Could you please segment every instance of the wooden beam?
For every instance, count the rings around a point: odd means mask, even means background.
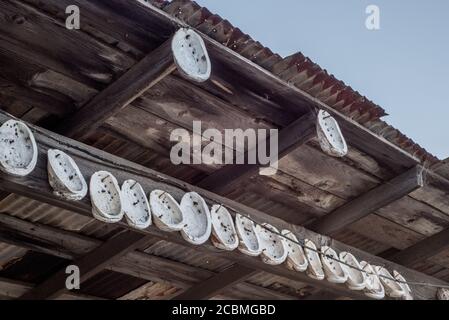
[[[407,168],[420,163],[419,159],[408,153],[347,116],[304,91],[282,79],[242,55],[205,34],[202,34],[209,51],[210,56],[233,72],[236,79],[243,75],[251,75],[251,87],[257,87],[262,92],[282,92],[281,98],[286,104],[296,107],[307,105],[326,110],[338,121],[348,144],[371,156],[387,167],[391,167],[396,172],[400,172]],[[174,28],[185,27],[189,25],[145,1],[137,0],[127,2],[127,8],[140,23],[145,24],[150,21],[159,27],[158,32],[168,32]],[[119,9],[122,5],[120,0],[111,0],[111,6]]]
[[[176,300],[203,300],[211,298],[230,287],[237,283],[242,282],[246,279],[252,275],[258,272],[251,268],[246,267],[242,265],[236,264],[212,277],[192,287],[178,295],[173,298]]]
[[[22,248],[70,260],[76,260],[99,247],[106,242],[72,232],[59,229],[49,226],[22,220],[4,213],[0,213],[0,241]],[[195,267],[169,259],[138,251],[130,251],[112,264],[105,266],[105,269],[157,283],[168,283],[177,288],[186,289],[217,275],[213,272],[205,269]],[[246,291],[258,292],[258,297],[265,299],[295,299],[295,297],[286,295],[269,289],[243,282],[238,286]],[[231,288],[226,290],[226,294],[231,296],[238,289]],[[24,294],[25,290],[17,297]]]
[[[0,297],[3,297],[7,299],[14,299],[18,298],[34,287],[32,284],[0,277]],[[67,300],[105,300],[102,298],[81,294],[70,292],[68,292],[60,296],[60,299]]]
[[[167,40],[158,48],[149,54],[130,69],[116,81],[111,84],[97,95],[74,114],[70,116],[59,124],[56,131],[64,135],[76,138],[80,138],[91,132],[103,124],[106,120],[131,103],[147,90],[155,85],[165,77],[176,69],[171,49],[171,41]]]
[[[423,186],[423,168],[419,165],[410,169],[404,173],[385,183],[369,191],[325,216],[312,223],[309,227],[314,231],[325,234],[330,235],[342,229],[379,209],[384,207],[398,200],[419,188]]]
[[[230,286],[246,279],[248,275],[256,273],[256,270],[252,269],[236,264],[230,269],[202,284],[195,286],[179,296],[175,299],[205,299],[216,295],[221,291]],[[286,155],[311,139],[316,136],[316,117],[315,113],[311,111],[280,131],[278,138],[278,156],[279,160]],[[198,183],[199,187],[218,193],[224,193],[243,180],[257,173],[261,164],[245,164],[243,165],[229,165],[213,173]],[[257,144],[254,148],[257,150]]]
[[[279,132],[278,139],[278,156],[279,160],[286,155],[311,139],[316,136],[316,117],[314,112],[309,112]],[[210,175],[197,184],[200,187],[218,193],[222,193],[229,189],[233,185],[256,173],[261,166],[260,164],[244,164],[240,165],[228,165]]]
[[[78,266],[80,270],[80,283],[86,281],[105,269],[105,267],[112,264],[118,259],[127,253],[149,242],[151,238],[145,236],[128,230],[119,234],[106,242],[99,247],[70,264]],[[67,291],[65,283],[67,276],[65,267],[64,267],[42,283],[20,297],[21,300],[41,300],[56,297]]]
[[[308,238],[320,245],[328,245],[339,251],[350,251],[360,259],[366,260],[378,265],[384,265],[390,270],[398,270],[409,281],[424,281],[439,284],[445,284],[445,282],[364,252],[296,225],[291,224],[277,218],[218,195],[191,185],[158,172],[112,155],[94,148],[56,134],[30,124],[30,128],[34,134],[39,148],[38,164],[31,175],[24,177],[16,177],[0,172],[0,185],[3,190],[14,193],[86,216],[92,217],[92,207],[88,197],[80,201],[69,201],[55,196],[48,182],[47,163],[46,153],[49,148],[63,151],[71,155],[83,174],[88,177],[98,170],[107,170],[113,174],[120,183],[127,179],[133,179],[140,182],[144,190],[162,189],[168,192],[179,201],[187,190],[197,192],[202,195],[208,204],[220,203],[230,209],[232,216],[237,212],[250,217],[260,223],[268,223],[279,229],[290,229],[299,239]],[[187,243],[179,233],[166,233],[153,226],[145,230],[133,231],[183,245],[205,253],[227,259],[235,263],[240,263],[248,267],[253,268],[332,291],[340,295],[355,298],[364,298],[363,293],[350,290],[346,287],[325,281],[320,281],[309,278],[306,274],[292,271],[282,266],[273,266],[265,264],[259,259],[243,255],[239,252],[219,252],[210,242],[200,246],[194,246]],[[436,295],[436,288],[430,287],[412,286],[417,299],[428,299]],[[0,110],[0,124],[13,117]],[[116,224],[126,229],[134,230],[123,221]]]
[[[421,241],[395,254],[388,259],[406,266],[411,266],[418,262],[423,261],[436,255],[443,251],[449,247],[449,229],[446,229]]]

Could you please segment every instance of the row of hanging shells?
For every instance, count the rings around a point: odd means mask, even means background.
[[[331,247],[322,246],[319,254],[317,248],[311,240],[305,239],[303,248],[293,233],[287,230],[279,231],[269,224],[255,225],[253,221],[239,214],[234,219],[226,208],[220,205],[213,205],[211,211],[202,197],[194,192],[186,193],[179,204],[169,193],[161,190],[152,191],[148,199],[141,185],[133,180],[126,180],[120,188],[116,178],[108,171],[98,171],[92,175],[89,186],[93,217],[107,223],[117,223],[125,216],[129,225],[138,229],[144,229],[152,225],[152,216],[157,227],[164,231],[171,232],[180,231],[184,239],[190,243],[200,246],[210,238],[215,247],[224,250],[231,251],[237,249],[248,256],[260,256],[263,262],[272,265],[286,264],[289,269],[302,272],[317,280],[326,279],[334,283],[345,283],[352,290],[363,290],[366,295],[375,299],[382,299],[386,295],[392,298],[412,299],[410,287],[405,282],[404,278],[395,270],[392,275],[385,268],[371,265],[363,260],[360,264],[353,255],[345,251],[338,255]],[[20,121],[9,120],[0,127],[0,170],[16,176],[25,176],[31,173],[36,166],[38,151],[34,136],[28,127]],[[47,165],[49,182],[56,195],[74,201],[81,200],[87,195],[88,189],[87,184],[75,161],[61,150],[48,150],[48,161]],[[339,156],[344,155],[347,148],[335,120],[326,113],[320,111],[317,126],[322,147],[330,153]],[[334,259],[338,259],[348,265],[342,264]]]
[[[331,283],[345,284],[352,290],[363,291],[369,297],[380,300],[386,296],[399,299],[412,299],[410,287],[405,282],[404,278],[395,270],[392,276],[385,268],[371,265],[364,261],[360,262],[350,253],[344,252],[337,254],[332,248],[324,246],[319,250],[311,240],[305,239],[304,248],[298,244],[298,240],[293,233],[287,230],[278,231],[274,226],[267,224],[258,225],[248,218],[239,214],[235,215],[235,221],[225,206],[214,204],[210,211],[204,199],[195,192],[186,193],[179,204],[167,191],[155,190],[150,193],[148,202],[144,192],[139,184],[132,180],[124,181],[121,192],[115,178],[110,174],[100,170],[91,179],[91,196],[94,216],[101,221],[113,223],[119,221],[125,214],[130,225],[139,228],[145,228],[153,215],[156,226],[164,231],[171,232],[180,231],[184,239],[191,244],[198,245],[204,244],[209,238],[215,247],[222,250],[231,251],[237,249],[247,256],[259,256],[264,263],[272,265],[286,264],[287,268],[300,272],[305,272],[310,277],[317,280],[327,279]],[[140,227],[136,226],[135,222],[130,222],[130,216],[132,221],[142,221]],[[120,196],[129,198],[120,200]]]

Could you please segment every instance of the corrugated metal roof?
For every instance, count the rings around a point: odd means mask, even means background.
[[[190,0],[176,0],[172,1],[156,0],[149,0],[152,4],[209,36],[229,48],[295,86],[313,96],[391,142],[429,165],[436,163],[438,159],[398,130],[380,119],[387,114],[384,109],[356,91],[342,81],[337,79],[310,59],[299,52],[287,57],[283,58],[246,34],[226,20],[217,15],[212,13],[207,9]]]
[[[48,225],[70,231],[79,231],[94,220],[84,216],[65,210],[23,197],[15,194],[12,194],[0,202],[0,211],[7,213],[18,218],[32,222],[36,222]]]

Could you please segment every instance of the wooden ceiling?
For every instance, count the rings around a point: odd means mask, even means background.
[[[266,221],[279,218],[290,227],[311,226],[324,233],[332,231],[333,247],[349,249],[376,262],[380,255],[412,268],[410,278],[442,282],[449,281],[449,263],[446,242],[449,219],[449,182],[418,159],[316,98],[284,81],[205,35],[203,35],[211,57],[213,71],[211,81],[195,85],[174,72],[151,86],[128,104],[118,104],[115,110],[101,104],[105,97],[132,94],[141,79],[135,70],[148,69],[142,75],[150,82],[154,57],[163,58],[156,50],[184,23],[145,2],[136,0],[122,1],[22,0],[4,0],[0,4],[0,104],[3,111],[47,129],[69,134],[79,121],[92,121],[83,123],[82,136],[74,136],[91,147],[84,147],[68,139],[70,151],[76,154],[79,147],[92,152],[96,161],[104,165],[103,158],[116,156],[141,174],[151,169],[166,175],[183,190],[204,186],[210,200],[254,211]],[[67,231],[77,218],[59,225],[50,217],[59,211],[33,212],[33,204],[66,208],[65,214],[91,216],[88,202],[76,207],[61,203],[47,195],[42,170],[32,176],[41,178],[39,185],[24,186],[20,181],[10,181],[2,176],[0,188],[32,199],[18,197],[4,193],[0,207],[4,241],[18,248],[25,247],[17,259],[9,261],[0,276],[9,278],[3,281],[18,290],[17,298],[26,292],[31,295],[47,291],[28,289],[42,281],[22,283],[20,264],[32,266],[35,252],[44,255],[38,259],[62,258],[47,263],[59,267],[67,260],[86,261],[95,270],[87,281],[105,285],[120,274],[130,277],[128,292],[138,289],[134,297],[144,298],[142,289],[169,283],[167,299],[226,269],[229,279],[219,291],[206,288],[205,297],[219,296],[251,299],[259,289],[258,297],[303,298],[320,290],[336,291],[338,295],[351,296],[350,292],[321,283],[310,283],[307,279],[234,255],[217,254],[209,250],[201,265],[195,265],[194,254],[198,248],[189,248],[192,259],[182,257],[184,243],[155,230],[149,233],[160,240],[151,244],[138,242],[142,236],[122,231],[123,224],[106,233],[90,232],[89,227],[96,224],[100,230],[107,228],[88,219],[83,228]],[[201,120],[206,127],[219,129],[248,128],[277,128],[285,133],[285,156],[280,160],[278,173],[271,177],[257,175],[243,167],[212,165],[173,165],[170,161],[170,132],[177,127],[191,131],[193,120]],[[315,138],[289,140],[289,132],[301,118],[305,120],[314,108],[328,109],[339,121],[350,146],[348,156],[339,160],[323,154]],[[127,237],[135,252],[117,252],[108,259],[119,259],[119,265],[109,266],[111,261],[94,261],[83,254],[109,245],[107,239]],[[64,27],[65,7],[69,4],[79,4],[82,16],[81,30],[68,30]],[[39,234],[27,233],[27,220],[49,229]],[[45,148],[65,138],[42,132]],[[45,289],[51,291],[52,283],[58,283],[58,267],[46,278]],[[88,175],[95,168],[88,156],[79,157]],[[119,298],[123,293],[96,292],[95,296],[101,298]],[[156,251],[167,240],[177,255],[167,257],[168,249]],[[63,235],[75,239],[61,247],[56,240]],[[432,291],[415,288],[423,298],[430,298]],[[6,230],[22,231],[19,240]],[[98,276],[98,272],[105,269],[113,274]],[[21,210],[32,213],[17,216]],[[155,187],[151,180],[147,190]],[[16,215],[14,222],[6,218]],[[83,295],[94,296],[87,290]],[[151,179],[157,180],[152,170]],[[8,117],[2,112],[2,121]],[[260,274],[269,274],[262,280]],[[124,176],[119,169],[117,176]],[[353,208],[349,215],[347,207]],[[97,110],[108,110],[101,114]]]

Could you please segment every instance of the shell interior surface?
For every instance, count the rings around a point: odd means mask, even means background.
[[[79,168],[73,159],[68,155],[62,151],[59,150],[49,149],[47,154],[48,156],[48,161],[47,165],[49,182],[53,189],[55,194],[62,197],[72,200],[82,200],[87,194],[88,189],[87,184]]]
[[[360,264],[361,268],[365,271],[366,281],[366,285],[364,291],[365,295],[371,298],[379,300],[385,298],[385,290],[382,284],[380,279],[375,270],[370,264],[363,260]]]
[[[210,58],[203,40],[199,34],[190,29],[182,28],[176,32],[172,40],[172,50],[175,61],[178,68],[178,71],[188,79],[198,82],[203,82],[209,79],[211,72],[211,65]]]
[[[211,209],[212,236],[212,241],[215,246],[220,249],[227,250],[231,251],[237,248],[239,243],[233,219],[231,215],[228,210],[224,207],[220,205],[213,205]]]
[[[287,251],[287,267],[291,270],[295,270],[301,272],[307,271],[308,262],[307,258],[301,245],[298,244],[298,240],[296,236],[292,232],[288,230],[284,230],[280,233],[285,236],[283,239],[285,247]],[[292,241],[287,240],[291,239]]]
[[[21,176],[25,176],[31,173],[34,169],[37,163],[38,150],[36,142],[33,134],[26,124],[22,122],[13,120],[7,120],[0,128],[0,170],[12,175]]]
[[[175,62],[178,68],[178,71],[188,79],[198,82],[203,82],[209,79],[211,72],[211,62],[204,42],[200,35],[191,29],[181,28],[175,34],[172,40],[172,50]]]
[[[183,214],[178,202],[167,192],[160,190],[153,190],[150,195],[150,207],[153,217],[155,225],[160,229],[164,231],[171,232],[183,230],[184,222]]]
[[[279,231],[273,226],[265,223],[261,226],[257,225],[256,230],[259,236],[260,246],[262,250],[261,257],[264,263],[272,265],[278,265],[283,263],[286,259],[288,253],[284,245],[282,238],[278,235]]]
[[[449,289],[443,288],[439,288],[437,292],[437,299],[441,301],[448,301],[449,299]]]
[[[307,258],[308,260],[308,267],[306,272],[308,276],[314,279],[318,280],[322,280],[326,277],[325,276],[323,268],[320,257],[318,253],[318,250],[315,244],[311,240],[307,239],[305,239],[305,246],[304,250]]]
[[[384,287],[386,295],[392,298],[401,298],[405,297],[406,294],[403,289],[400,285],[386,268],[378,266],[374,266],[375,270],[380,277],[379,277]]]
[[[92,204],[94,217],[101,221],[109,223],[114,223],[120,221],[123,217],[124,214],[122,205],[120,188],[116,179],[112,174],[106,171],[98,171],[90,178],[90,193]]]
[[[318,114],[317,123],[317,136],[321,147],[323,151],[332,156],[337,157],[342,157],[346,155],[348,151],[347,144],[339,126],[338,122],[325,110],[320,110]]]
[[[327,246],[323,246],[321,249],[321,258],[323,267],[326,277],[329,282],[336,283],[345,283],[347,280],[347,275],[343,269],[339,261],[339,255],[331,248]]]
[[[349,289],[359,291],[365,288],[366,277],[364,273],[357,269],[362,269],[357,259],[351,253],[347,252],[341,252],[339,256],[341,261],[342,261],[348,265],[342,264],[341,265],[348,278],[347,285]],[[355,268],[351,268],[351,266]]]
[[[122,200],[124,213],[127,221],[129,225],[135,228],[140,229],[144,229],[151,225],[152,221],[151,218],[151,214],[149,204],[145,192],[140,184],[133,180],[126,180],[122,185]]]
[[[211,234],[211,218],[209,209],[203,198],[198,194],[194,192],[190,192],[185,194],[182,199],[180,205],[184,220],[184,226],[181,233],[185,240],[193,244],[198,245],[205,243],[209,238]]]
[[[243,253],[250,256],[259,256],[261,252],[261,246],[259,240],[258,234],[256,233],[255,228],[254,222],[247,218],[237,213],[235,220],[235,225],[238,237],[240,241],[238,249]]]
[[[405,294],[401,298],[404,300],[413,300],[412,291],[406,280],[400,273],[395,270],[394,269],[393,274],[394,278],[396,279],[403,290]]]

